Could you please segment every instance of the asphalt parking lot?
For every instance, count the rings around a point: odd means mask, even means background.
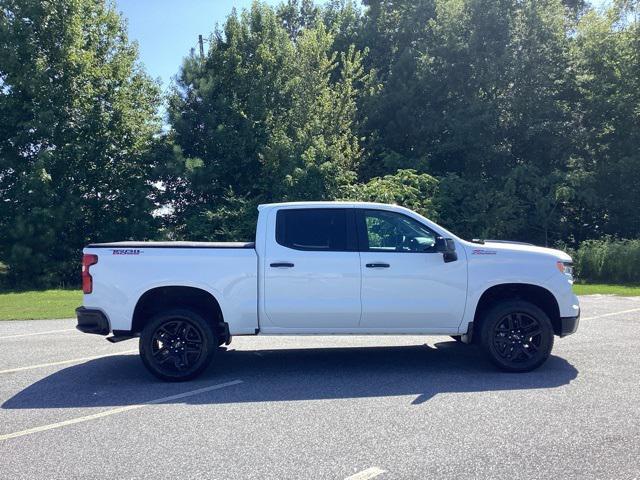
[[[100,337],[77,333],[71,320],[0,322],[0,478],[223,478],[227,479],[464,478],[587,478],[640,479],[640,298],[594,296],[581,298],[583,319],[576,335],[557,340],[551,359],[537,371],[525,374],[498,373],[476,349],[441,337],[396,336],[392,337],[271,337],[237,338],[198,381],[179,384],[159,383],[147,373],[137,355],[136,339],[112,345]]]

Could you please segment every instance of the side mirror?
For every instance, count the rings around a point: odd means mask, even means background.
[[[457,260],[457,255],[455,247],[455,243],[452,238],[436,237],[435,244],[435,250],[443,255],[444,262],[447,263]]]

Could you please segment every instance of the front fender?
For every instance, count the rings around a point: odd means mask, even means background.
[[[506,284],[523,284],[543,288],[551,294],[557,303],[561,317],[572,317],[577,316],[579,311],[578,300],[572,290],[572,282],[570,278],[558,271],[556,265],[558,258],[553,250],[545,249],[538,249],[534,251],[527,251],[527,247],[521,247],[513,248],[508,245],[484,245],[467,244],[468,272],[469,276],[467,298],[467,307],[458,331],[462,333],[467,331],[469,323],[473,322],[480,299],[487,290],[493,287]]]

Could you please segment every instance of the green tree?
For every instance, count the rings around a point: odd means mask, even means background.
[[[547,242],[559,236],[565,193],[565,174],[571,151],[572,118],[570,108],[575,93],[569,45],[572,16],[560,0],[521,2],[513,0],[438,0],[415,2],[371,1],[365,30],[379,47],[372,49],[383,86],[378,96],[366,105],[367,162],[360,171],[363,178],[394,172],[399,168],[413,168],[442,179],[436,201],[442,222],[465,236],[493,236]]]
[[[579,238],[598,238],[604,234],[633,238],[640,236],[640,217],[637,213],[640,209],[640,24],[638,20],[640,6],[637,1],[627,2],[617,1],[601,13],[591,10],[581,18],[578,26],[574,51],[578,74],[580,122],[576,137],[576,154],[573,160],[570,180],[574,195],[570,215],[576,219],[574,233]]]
[[[321,23],[291,28],[296,22],[288,20],[284,23],[273,8],[256,2],[250,10],[229,16],[223,28],[211,37],[211,46],[205,58],[189,57],[184,62],[169,109],[173,140],[179,149],[169,175],[165,179],[171,200],[172,213],[167,219],[177,235],[199,238],[252,238],[257,203],[284,200],[334,199],[355,179],[362,151],[353,129],[360,86],[368,79],[362,65],[362,53],[353,47],[341,52],[333,52],[334,34]]]
[[[393,175],[387,175],[383,177],[375,177],[365,183],[355,184],[345,190],[345,198],[352,200],[375,202],[401,205],[417,212],[435,221],[439,220],[433,202],[438,186],[438,181],[433,177],[425,173],[419,174],[414,170],[399,170]]]
[[[159,127],[157,108],[159,104],[158,89],[137,64],[137,48],[127,40],[126,28],[113,5],[97,0],[63,0],[55,2],[32,0],[0,0],[0,261],[7,264],[10,286],[43,285],[78,282],[80,249],[89,241],[107,241],[133,237],[146,238],[153,230],[153,187],[148,179],[152,161],[146,155]]]

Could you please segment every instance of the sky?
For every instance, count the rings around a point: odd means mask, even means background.
[[[199,33],[206,39],[215,27],[216,23],[222,24],[235,6],[238,11],[251,5],[251,0],[184,0],[180,1],[170,0],[116,0],[116,7],[128,21],[129,38],[138,42],[141,61],[152,78],[161,80],[164,91],[170,84],[171,78],[177,74],[183,58],[188,55],[191,48],[197,48]],[[279,0],[267,0],[268,4],[278,4]]]

